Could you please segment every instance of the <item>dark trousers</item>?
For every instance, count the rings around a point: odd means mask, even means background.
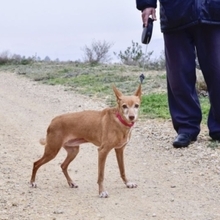
[[[188,133],[195,137],[199,134],[202,115],[200,105],[195,87],[196,81],[196,68],[195,60],[197,51],[198,60],[205,80],[207,85],[210,102],[210,110],[208,120],[209,135],[211,136],[216,133],[220,133],[220,26],[200,24],[186,29],[177,31],[170,33],[164,33],[165,51],[167,76],[168,98],[169,108],[174,128],[177,133]]]

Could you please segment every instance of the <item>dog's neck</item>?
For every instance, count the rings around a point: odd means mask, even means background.
[[[116,116],[122,124],[128,127],[132,127],[134,124],[134,122],[129,123],[125,121],[119,113],[118,111],[116,114]]]

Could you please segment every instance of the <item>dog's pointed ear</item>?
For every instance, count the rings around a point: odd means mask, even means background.
[[[139,84],[139,86],[134,95],[139,97],[140,98],[141,98],[142,92],[141,88],[141,84]]]
[[[114,92],[117,99],[118,100],[122,99],[121,98],[121,96],[123,96],[122,92],[118,90],[115,86],[114,84],[112,87],[112,88]]]

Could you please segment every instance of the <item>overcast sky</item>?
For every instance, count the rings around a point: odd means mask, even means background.
[[[6,1],[0,0],[1,4],[0,11],[0,54],[4,51],[8,51],[12,54],[19,54],[27,57],[36,55],[43,59],[48,56],[53,60],[57,58],[61,60],[83,60],[83,54],[82,47],[91,45],[92,41],[105,41],[114,44],[110,55],[114,58],[113,52],[125,51],[130,45],[132,40],[141,44],[141,36],[142,30],[141,13],[136,9],[135,0],[113,0],[109,1],[99,0],[44,0],[8,0]],[[148,51],[154,51],[155,56],[163,50],[163,43],[162,36],[159,25],[159,16],[158,21],[154,22],[154,30],[152,40],[148,47]],[[143,49],[146,47],[143,44]]]

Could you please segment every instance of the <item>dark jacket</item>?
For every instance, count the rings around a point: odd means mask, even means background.
[[[187,27],[201,23],[211,24],[215,24],[220,25],[220,0],[160,0],[160,12],[161,32],[168,32],[174,30],[182,29]],[[136,5],[138,10],[143,10],[148,7],[152,7],[156,8],[157,4],[157,0],[136,0]]]

